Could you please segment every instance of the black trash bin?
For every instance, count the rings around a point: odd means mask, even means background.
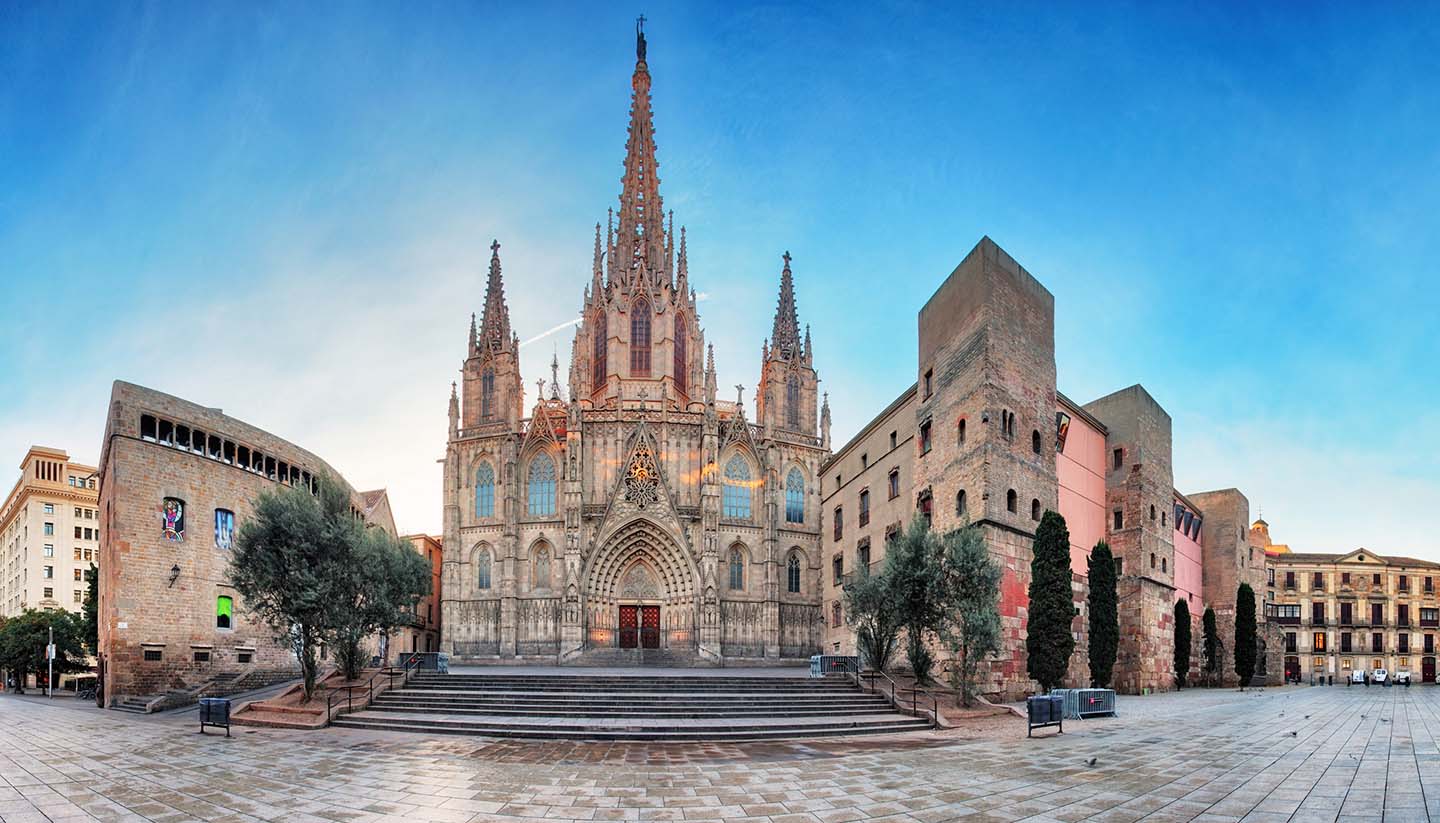
[[[226,733],[226,737],[230,737],[230,716],[231,700],[224,698],[203,698],[199,701],[200,715],[200,733],[204,733],[206,726],[224,727]]]
[[[1063,734],[1063,718],[1064,710],[1063,697],[1059,695],[1046,695],[1027,697],[1027,737],[1030,737],[1034,729],[1053,725],[1059,727],[1059,733]]]

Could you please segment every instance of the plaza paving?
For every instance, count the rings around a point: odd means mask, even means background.
[[[1440,817],[1440,688],[1291,688],[1261,692],[1203,691],[1120,700],[1121,718],[1068,723],[1064,735],[1025,740],[1023,723],[999,730],[999,739],[967,740],[952,732],[784,743],[734,744],[536,743],[334,729],[311,733],[236,729],[234,738],[197,735],[194,714],[142,717],[12,697],[0,698],[0,818],[6,821],[81,820],[223,821],[764,820],[786,823],[842,823],[865,819],[935,823],[943,821],[1418,820]]]

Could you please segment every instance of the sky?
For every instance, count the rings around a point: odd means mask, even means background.
[[[470,314],[481,309],[491,239],[499,239],[513,327],[530,396],[558,350],[563,376],[573,329],[541,335],[576,318],[589,275],[594,226],[617,201],[634,58],[634,16],[645,12],[663,196],[688,234],[690,270],[722,386],[754,385],[773,316],[782,252],[792,252],[800,319],[810,326],[840,445],[916,379],[916,311],[982,236],[992,237],[1055,294],[1059,389],[1080,403],[1140,382],[1173,416],[1175,485],[1184,492],[1239,487],[1276,538],[1300,551],[1370,550],[1440,560],[1429,519],[1440,493],[1431,433],[1439,430],[1440,90],[1440,6],[1425,4],[908,3],[707,4],[253,3],[0,3],[0,478],[36,443],[64,448],[78,461],[98,460],[111,381],[125,379],[211,406],[318,453],[359,489],[387,487],[401,532],[439,532],[448,393],[464,357]]]

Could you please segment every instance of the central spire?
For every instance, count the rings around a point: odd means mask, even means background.
[[[665,268],[664,212],[660,192],[650,95],[650,77],[646,60],[647,46],[643,30],[644,16],[637,20],[636,66],[632,78],[633,95],[620,198],[619,228],[616,240],[616,256],[610,260],[611,276],[629,281],[637,267],[641,272],[652,274]]]
[[[511,338],[510,320],[504,294],[500,260],[498,254],[500,246],[498,240],[493,242],[491,248],[492,252],[484,306],[479,334],[479,339],[482,347],[493,350],[504,348]]]

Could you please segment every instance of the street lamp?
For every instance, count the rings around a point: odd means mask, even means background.
[[[168,587],[173,587],[180,574],[180,567],[176,563],[170,570]]]

